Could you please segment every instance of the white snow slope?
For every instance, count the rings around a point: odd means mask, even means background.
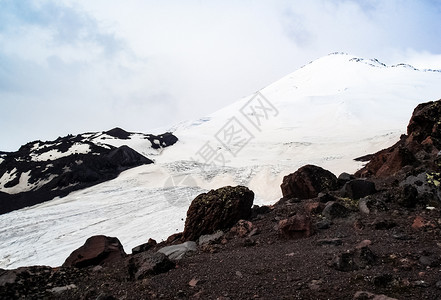
[[[441,71],[417,70],[408,65],[386,66],[375,60],[358,59],[346,54],[332,54],[315,61],[259,91],[209,116],[196,121],[177,125],[173,130],[180,141],[157,156],[155,164],[142,166],[126,171],[114,180],[76,192],[62,198],[0,216],[0,268],[13,268],[26,265],[61,265],[72,251],[82,245],[89,236],[101,234],[118,237],[129,254],[131,248],[153,238],[160,241],[172,234],[183,230],[188,205],[197,194],[220,186],[244,184],[256,193],[255,204],[272,204],[281,197],[280,185],[284,176],[307,164],[316,164],[336,173],[357,171],[362,165],[352,159],[383,149],[395,143],[406,130],[408,121],[416,104],[441,98]]]

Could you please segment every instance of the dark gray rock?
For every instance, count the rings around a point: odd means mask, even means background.
[[[132,250],[132,254],[136,254],[147,251],[148,250],[155,246],[158,243],[153,239],[149,239],[148,242],[135,247]]]
[[[349,251],[342,252],[334,258],[331,263],[330,266],[335,269],[339,271],[347,272],[348,271],[352,271],[365,268],[374,264],[377,260],[377,256],[367,247],[364,247]]]
[[[370,181],[361,179],[357,179],[349,181],[342,187],[341,191],[341,196],[356,200],[373,194],[377,192],[376,188],[374,183]]]
[[[132,279],[138,280],[143,279],[149,276],[155,275],[166,272],[175,267],[175,264],[164,254],[159,252],[153,253],[143,252],[132,256],[128,261],[128,268],[129,274]]]
[[[242,219],[247,219],[251,217],[252,213],[251,206],[252,208],[254,197],[254,193],[246,187],[242,186],[231,187],[227,186],[198,195],[192,202],[188,210],[183,235],[183,240],[190,241],[196,241],[202,235],[211,234],[219,230],[229,229]]]
[[[199,245],[210,244],[216,243],[221,239],[224,234],[224,232],[223,231],[219,231],[215,233],[210,235],[203,235],[199,237],[198,242]]]
[[[328,219],[331,220],[337,218],[344,218],[348,216],[350,212],[346,207],[336,202],[328,202],[328,203],[323,210],[322,215]]]
[[[324,245],[338,246],[342,245],[342,240],[338,238],[334,238],[330,239],[322,239],[317,241],[317,245],[323,246]]]

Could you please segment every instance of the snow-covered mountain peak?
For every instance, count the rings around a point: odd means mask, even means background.
[[[254,93],[208,116],[174,126],[173,133],[180,139],[178,143],[154,157],[155,164],[142,165],[121,173],[116,179],[74,192],[61,199],[55,199],[40,205],[0,216],[0,228],[9,228],[0,232],[0,238],[3,242],[0,258],[0,268],[32,264],[60,265],[73,249],[79,248],[90,235],[102,234],[118,236],[127,249],[145,242],[150,237],[159,240],[183,229],[187,206],[197,194],[226,185],[245,185],[255,192],[255,204],[275,203],[281,196],[280,185],[284,176],[307,164],[318,165],[335,173],[354,172],[363,165],[354,159],[390,146],[405,132],[409,117],[417,104],[441,98],[441,73],[420,71],[406,66],[386,66],[378,60],[358,58],[348,54],[334,54],[320,58]],[[142,134],[131,134],[119,129],[85,135],[77,142],[104,148],[127,145],[141,154],[147,142],[150,152],[158,152],[153,145],[158,143]],[[39,224],[52,227],[51,234],[46,234]],[[25,237],[13,233],[26,231]],[[42,147],[34,143],[30,147]],[[0,161],[5,158],[0,152]],[[68,149],[73,152],[72,144]]]

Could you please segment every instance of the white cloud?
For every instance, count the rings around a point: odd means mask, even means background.
[[[298,68],[311,60],[335,51],[343,51],[370,58],[375,57],[389,64],[404,62],[438,69],[441,52],[441,28],[439,19],[440,1],[415,1],[407,0],[385,1],[323,1],[223,1],[219,2],[183,1],[95,0],[78,2],[49,0],[31,1],[0,0],[0,96],[2,107],[0,118],[1,134],[0,149],[13,150],[30,139],[51,138],[69,133],[106,129],[117,126],[143,131],[207,114],[257,90]]]

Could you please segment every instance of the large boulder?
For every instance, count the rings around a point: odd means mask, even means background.
[[[93,236],[86,240],[85,244],[71,253],[62,266],[72,266],[80,268],[89,266],[100,265],[113,262],[119,260],[123,259],[127,255],[124,251],[123,247],[120,242],[116,237],[110,237],[102,235]]]
[[[254,198],[254,192],[243,186],[237,186],[235,187],[227,186],[198,195],[192,202],[188,210],[183,235],[183,240],[189,240],[196,241],[202,235],[211,234],[219,230],[228,229],[235,225],[241,219],[248,219],[252,213],[252,206]]]
[[[334,174],[320,167],[312,165],[307,165],[302,167],[295,172],[284,177],[283,181],[281,185],[282,193],[284,198],[289,198],[308,199],[317,197],[319,193],[325,190],[333,190],[338,187],[337,178]]]

